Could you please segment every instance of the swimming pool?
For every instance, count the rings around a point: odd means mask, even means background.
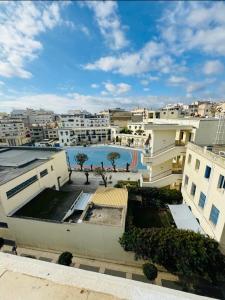
[[[91,164],[94,168],[96,167],[100,167],[102,161],[105,168],[112,168],[111,162],[107,159],[107,155],[111,152],[118,152],[120,155],[120,159],[116,160],[116,164],[117,168],[121,168],[125,169],[127,162],[130,164],[130,169],[147,169],[141,162],[141,150],[123,148],[110,146],[91,146],[89,147],[78,146],[66,148],[66,150],[70,164],[71,168],[78,167],[76,162],[75,157],[78,153],[85,153],[88,157],[88,161],[85,162],[84,167],[90,168]]]

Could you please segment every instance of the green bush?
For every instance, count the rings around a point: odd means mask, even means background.
[[[155,280],[157,278],[158,272],[157,267],[154,265],[150,263],[145,263],[143,266],[143,272],[147,279],[151,281]]]
[[[73,256],[72,255],[70,252],[64,252],[59,256],[58,260],[58,264],[69,266],[71,265]]]
[[[125,232],[119,242],[126,251],[133,251],[137,259],[151,260],[152,262],[163,266],[171,272],[174,272],[180,275],[191,277],[192,276],[199,276],[213,282],[217,282],[225,279],[225,258],[219,250],[217,241],[195,232],[168,227],[166,228],[148,228],[142,229],[131,226],[129,231]]]

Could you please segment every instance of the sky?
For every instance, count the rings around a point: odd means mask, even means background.
[[[92,112],[114,107],[131,108],[138,107],[159,108],[166,104],[179,102],[188,103],[198,99],[225,100],[225,2],[183,1],[75,1],[41,1],[27,2],[0,1],[0,111],[10,112],[13,108],[20,109],[28,107],[50,109],[58,113],[63,113],[70,109],[85,109]]]

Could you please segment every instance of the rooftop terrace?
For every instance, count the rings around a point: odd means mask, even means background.
[[[62,222],[67,213],[70,209],[73,204],[80,194],[81,190],[74,192],[57,191],[53,189],[47,188],[35,197],[21,208],[14,213],[13,217],[27,218],[57,222]]]

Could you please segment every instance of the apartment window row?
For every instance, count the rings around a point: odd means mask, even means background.
[[[43,177],[47,175],[48,174],[48,170],[46,169],[40,172],[40,177]]]
[[[33,176],[27,180],[20,184],[8,191],[6,193],[8,199],[12,197],[26,188],[38,180],[38,178],[36,174],[35,176]]]

